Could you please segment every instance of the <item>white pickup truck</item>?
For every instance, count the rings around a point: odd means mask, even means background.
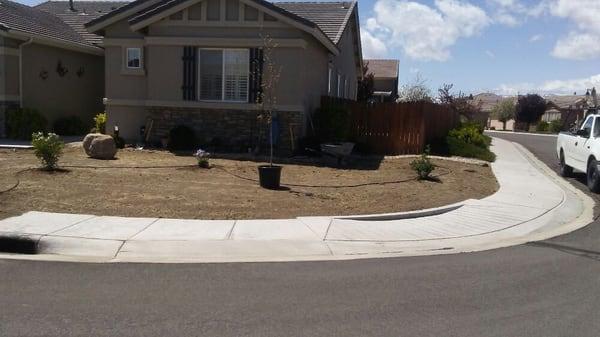
[[[560,174],[565,177],[571,175],[574,170],[586,173],[587,179],[587,185],[590,190],[594,192],[600,192],[600,169],[598,166],[600,163],[600,115],[593,114],[587,116],[580,128],[573,132],[561,132],[558,136],[556,149],[560,164]]]

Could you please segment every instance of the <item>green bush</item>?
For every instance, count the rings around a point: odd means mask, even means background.
[[[6,112],[6,134],[8,138],[26,140],[30,140],[34,132],[44,132],[46,129],[47,121],[39,112],[33,109],[28,109],[13,109]]]
[[[472,144],[476,146],[486,148],[491,144],[491,138],[483,134],[483,129],[478,125],[470,123],[467,123],[458,128],[454,129],[449,132],[448,137],[455,138],[463,142],[468,144]]]
[[[472,158],[475,158],[491,162],[495,160],[495,154],[490,151],[489,147],[491,143],[491,138],[483,134],[483,130],[478,125],[470,124],[464,124],[456,129],[451,130],[446,139],[450,155]]]
[[[97,114],[94,118],[95,128],[95,129],[97,133],[99,133],[106,134],[106,130],[107,114],[105,112]]]
[[[549,130],[549,123],[545,121],[541,121],[537,124],[536,129],[536,131],[541,132],[545,132]]]
[[[562,122],[559,118],[559,120],[555,120],[551,121],[549,127],[549,131],[553,133],[560,133],[558,132],[562,131]]]
[[[185,150],[189,150],[194,149],[197,145],[197,139],[194,131],[190,128],[184,125],[179,125],[170,130],[168,140],[167,146],[169,150],[174,151]]]
[[[71,116],[69,117],[65,117],[59,118],[55,121],[53,125],[53,132],[62,136],[76,136],[86,134],[87,128],[83,121],[77,116]]]
[[[58,161],[61,155],[64,144],[56,134],[50,132],[46,137],[43,132],[37,132],[32,134],[32,145],[34,149],[35,156],[41,160],[44,169],[49,170],[54,170],[57,166]]]
[[[448,145],[451,155],[470,158],[474,158],[491,162],[495,161],[495,154],[486,147],[482,147],[467,143],[459,139],[451,137],[448,137],[447,140]]]
[[[430,174],[434,171],[435,167],[431,162],[428,156],[430,151],[428,146],[427,148],[418,159],[416,159],[410,163],[411,168],[418,174],[418,179],[423,180],[430,179]]]

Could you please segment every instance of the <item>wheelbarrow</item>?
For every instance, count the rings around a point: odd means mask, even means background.
[[[338,143],[325,143],[320,145],[321,152],[325,154],[336,158],[338,165],[342,164],[345,160],[351,154],[355,144],[351,142],[342,142]]]

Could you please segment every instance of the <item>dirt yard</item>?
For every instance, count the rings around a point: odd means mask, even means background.
[[[434,173],[439,176],[439,182],[414,180],[416,176],[409,166],[411,159],[392,159],[359,163],[362,168],[340,169],[311,165],[284,164],[281,183],[287,188],[275,191],[262,189],[258,185],[257,162],[211,159],[212,169],[194,168],[195,158],[188,156],[179,156],[163,151],[142,151],[127,149],[119,151],[117,160],[103,161],[87,158],[80,148],[67,147],[59,163],[65,170],[57,172],[47,172],[36,169],[39,165],[31,150],[0,150],[0,191],[6,191],[20,181],[17,187],[7,192],[0,192],[0,218],[18,215],[28,210],[122,216],[215,219],[286,218],[314,215],[344,215],[406,211],[440,206],[471,198],[481,198],[496,192],[498,185],[489,167],[442,160],[432,160],[438,167]],[[140,168],[151,166],[171,166],[166,168]],[[104,168],[84,168],[80,166],[95,166]]]

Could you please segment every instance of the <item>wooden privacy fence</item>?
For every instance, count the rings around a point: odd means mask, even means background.
[[[350,120],[351,138],[362,145],[366,145],[370,152],[384,155],[417,154],[422,152],[427,145],[446,137],[449,131],[459,125],[460,121],[458,112],[451,110],[449,106],[425,102],[403,103],[380,103],[370,104],[327,97],[322,97],[322,108],[333,106],[342,107],[348,111]]]

